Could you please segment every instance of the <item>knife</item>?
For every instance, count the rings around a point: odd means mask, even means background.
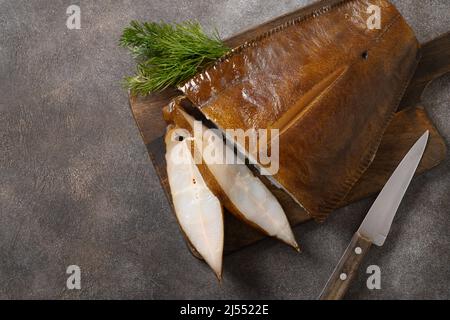
[[[393,219],[403,197],[412,179],[421,159],[428,141],[429,131],[427,130],[417,141],[404,157],[387,182],[376,199],[363,221],[357,232],[356,232],[328,281],[319,298],[321,300],[337,300],[343,298],[352,281],[357,274],[358,268],[372,244],[379,246],[383,245],[389,232]]]

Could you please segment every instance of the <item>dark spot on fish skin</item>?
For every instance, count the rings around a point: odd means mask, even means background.
[[[367,60],[369,56],[369,54],[367,50],[362,53],[362,58],[365,60]]]

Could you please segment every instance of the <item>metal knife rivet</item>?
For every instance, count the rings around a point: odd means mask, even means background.
[[[355,249],[355,253],[358,255],[360,255],[362,253],[362,249],[360,247],[356,247]]]
[[[345,281],[347,278],[347,274],[345,273],[341,273],[340,275],[340,279],[343,281]]]

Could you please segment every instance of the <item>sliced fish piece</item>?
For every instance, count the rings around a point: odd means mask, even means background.
[[[183,231],[190,242],[213,270],[220,281],[222,272],[222,262],[224,239],[223,214],[221,205],[219,200],[208,187],[193,160],[191,150],[191,142],[192,138],[188,131],[179,128],[171,127],[167,132],[165,137],[167,170],[172,199],[174,206],[177,219]]]
[[[227,154],[235,154],[229,145],[225,144],[221,135],[201,124],[200,134],[194,134],[197,156],[202,162],[199,166],[201,172],[207,183],[220,199],[222,204],[232,213],[252,226],[269,235],[277,238],[298,250],[300,250],[283,209],[276,198],[261,181],[251,171],[245,164],[226,164],[223,158]],[[179,101],[175,101],[171,111],[173,120],[178,126],[188,129],[192,134],[194,131],[194,118],[188,114],[178,105]],[[223,155],[215,157],[207,156],[212,154]],[[202,153],[198,149],[201,145]]]

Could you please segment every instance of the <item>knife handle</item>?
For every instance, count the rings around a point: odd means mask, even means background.
[[[328,281],[319,298],[321,300],[339,300],[343,298],[349,287],[351,282],[357,274],[358,269],[363,259],[367,253],[372,243],[372,242],[364,238],[357,232],[354,235],[350,243]]]

